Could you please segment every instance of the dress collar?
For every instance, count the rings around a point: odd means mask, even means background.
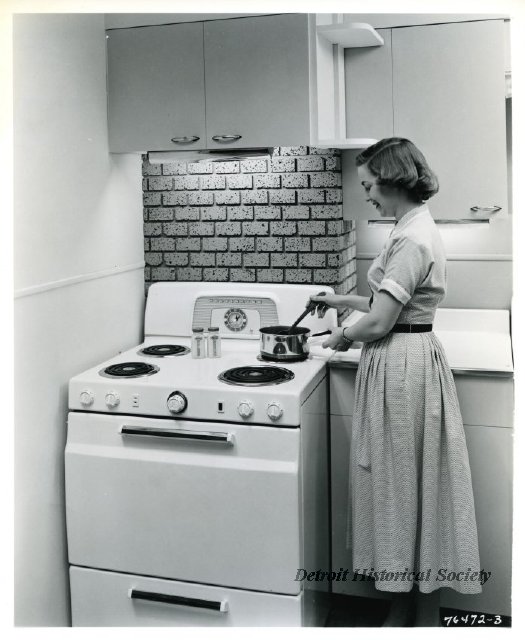
[[[425,213],[430,213],[427,205],[428,204],[424,203],[418,206],[404,214],[395,224],[394,229],[396,232],[405,227],[412,219],[418,215]]]

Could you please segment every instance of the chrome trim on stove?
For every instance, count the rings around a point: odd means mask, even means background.
[[[122,435],[169,438],[180,440],[187,440],[203,442],[210,442],[216,444],[234,445],[234,434],[227,432],[197,431],[193,431],[178,429],[164,429],[153,427],[137,426],[123,425],[119,431]]]

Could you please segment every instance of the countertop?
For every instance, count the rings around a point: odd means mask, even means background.
[[[509,312],[505,310],[449,309],[437,309],[434,325],[434,332],[443,345],[450,366],[454,374],[513,376],[513,362]],[[343,352],[333,352],[328,362],[330,367],[344,367],[357,368],[362,349],[356,348]],[[341,326],[349,326],[358,321],[364,314],[355,310]]]

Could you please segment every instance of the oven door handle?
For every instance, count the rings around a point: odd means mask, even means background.
[[[200,431],[191,431],[179,429],[162,429],[154,427],[136,426],[124,425],[119,429],[122,435],[170,438],[177,440],[185,440],[216,443],[234,446],[234,437],[232,433],[224,432]]]
[[[168,594],[139,590],[132,588],[128,590],[128,598],[135,599],[192,607],[217,611],[225,614],[228,610],[228,604],[227,600],[217,601]]]

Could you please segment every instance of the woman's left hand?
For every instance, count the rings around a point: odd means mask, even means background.
[[[343,338],[343,328],[339,327],[332,330],[332,334],[328,338],[327,340],[322,343],[322,348],[330,348],[337,351],[347,351],[351,347],[351,343]]]

